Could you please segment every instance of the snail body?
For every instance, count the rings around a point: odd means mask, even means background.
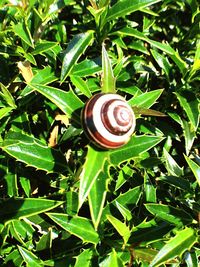
[[[112,149],[120,147],[127,143],[132,135],[134,131],[135,127],[135,116],[133,111],[124,98],[117,94],[113,94],[109,93],[106,94],[102,93],[98,93],[89,99],[86,103],[82,111],[82,125],[85,133],[89,140],[90,140],[97,146],[101,148],[108,149]]]

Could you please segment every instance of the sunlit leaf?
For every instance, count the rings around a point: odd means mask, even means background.
[[[156,266],[160,266],[163,263],[178,256],[181,257],[184,252],[185,251],[190,249],[197,241],[197,234],[194,229],[190,228],[185,228],[184,230],[178,231],[178,232],[175,237],[168,241],[170,242],[166,243],[155,257],[152,262],[151,261],[150,267]]]
[[[47,213],[48,216],[57,224],[65,230],[74,235],[80,238],[85,242],[94,243],[92,244],[97,244],[99,240],[99,238],[98,234],[93,227],[91,221],[83,217],[75,216],[77,217],[70,218],[68,215],[60,213]]]
[[[65,52],[62,65],[61,74],[61,82],[65,82],[64,81],[69,74],[71,70],[82,54],[83,54],[87,47],[91,45],[93,38],[93,31],[87,31],[89,32],[79,34],[75,36],[74,37],[68,45],[68,47],[66,51]]]
[[[103,70],[102,76],[102,92],[107,93],[115,93],[115,79],[112,68],[111,62],[109,58],[106,50],[103,43],[102,48],[102,72]]]

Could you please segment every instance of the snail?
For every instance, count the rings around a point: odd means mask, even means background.
[[[132,109],[123,97],[117,94],[107,93],[97,93],[88,100],[83,108],[81,117],[83,129],[86,135],[90,141],[98,147],[106,149],[112,149],[120,147],[127,143],[134,132],[135,126],[136,121],[134,113]]]

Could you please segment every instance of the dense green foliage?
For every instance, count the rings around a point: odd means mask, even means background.
[[[197,0],[46,0],[0,0],[0,139],[1,143],[0,168],[0,266],[51,266],[60,267],[73,266],[77,267],[98,266],[105,267],[130,266],[178,266],[197,267],[200,253],[198,229],[200,222],[200,149],[199,126],[200,112],[199,108],[200,66],[200,8]],[[80,121],[81,109],[88,98],[100,91],[117,93],[124,96],[137,114],[136,130],[129,143],[123,147],[115,150],[101,150],[90,144],[83,132]]]

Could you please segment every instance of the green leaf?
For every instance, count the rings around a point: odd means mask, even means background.
[[[158,204],[145,204],[145,206],[150,213],[163,220],[176,225],[179,226],[190,224],[190,223],[195,222],[191,216],[191,215],[186,212],[185,211],[178,208],[174,208],[174,207],[168,205]]]
[[[92,96],[92,95],[88,87],[86,82],[80,77],[78,76],[70,75],[71,82],[74,84],[77,90],[80,90],[81,94],[82,93],[89,98]]]
[[[141,187],[139,186],[135,187],[130,189],[126,192],[122,194],[121,194],[116,198],[115,199],[112,203],[115,205],[118,203],[123,206],[124,206],[128,209],[130,206],[131,205],[136,205],[138,202],[140,198],[141,194]]]
[[[23,189],[27,197],[30,197],[31,191],[31,187],[30,180],[28,178],[24,177],[20,177],[20,182],[21,186]]]
[[[17,35],[27,44],[32,47],[34,47],[33,40],[28,27],[24,22],[22,23],[18,23],[14,25],[13,26],[13,30],[15,33]]]
[[[123,267],[124,265],[118,254],[115,250],[114,248],[113,248],[111,253],[98,265],[101,267]]]
[[[130,36],[134,37],[141,40],[145,41],[154,47],[155,47],[168,54],[178,67],[183,75],[185,74],[187,70],[187,66],[186,62],[182,60],[178,52],[173,49],[169,44],[163,43],[158,42],[150,39],[144,34],[141,32],[137,30],[132,28],[127,27],[120,30],[116,32],[121,35]],[[113,32],[112,34],[114,34]]]
[[[26,243],[25,245],[24,240],[28,238],[32,238],[32,236],[34,232],[34,228],[29,224],[22,220],[13,220],[9,225],[11,234],[13,238],[14,238],[23,245],[26,246]]]
[[[87,242],[91,243],[96,244],[99,242],[99,237],[97,233],[93,227],[91,221],[85,218],[77,216],[72,218],[71,219],[68,215],[60,213],[47,213],[48,216],[56,223],[65,230],[83,240],[83,242]]]
[[[0,87],[2,92],[0,92],[0,94],[2,97],[10,107],[15,108],[16,108],[15,100],[14,99],[12,95],[8,89],[1,83],[0,82]]]
[[[72,114],[74,115],[74,119],[78,122],[80,123],[80,118],[78,114],[74,114],[74,112],[81,108],[83,105],[82,101],[74,94],[72,90],[71,90],[68,92],[52,87],[39,84],[29,84],[29,85],[32,89],[37,91],[42,94],[51,101],[59,108],[70,118],[71,118]]]
[[[147,151],[158,144],[159,143],[163,140],[163,137],[153,136],[141,135],[143,136],[133,136],[129,142],[129,143],[124,146],[120,148],[109,152],[110,163],[114,165],[114,166],[118,165],[123,162],[139,156],[139,154],[140,154]]]
[[[162,89],[158,89],[153,91],[144,93],[138,96],[132,98],[128,101],[129,105],[134,106],[145,108],[149,108],[157,102],[155,101],[159,98],[163,91]]]
[[[155,47],[168,54],[169,55],[173,55],[175,51],[174,50],[169,44],[161,43],[158,42],[150,39],[143,33],[133,28],[127,27],[121,29],[116,32],[117,33],[120,35],[125,36],[129,36],[134,37],[140,40],[142,40],[148,43],[154,47]]]
[[[200,44],[198,44],[196,49],[194,61],[192,68],[190,72],[190,77],[188,78],[192,79],[191,78],[200,68]]]
[[[66,51],[64,56],[63,61],[61,72],[61,82],[65,82],[64,81],[69,74],[73,67],[89,45],[91,45],[92,42],[94,37],[93,36],[93,31],[87,31],[89,32],[79,34],[75,36],[74,37],[70,42]]]
[[[106,206],[103,211],[102,217],[103,217],[102,221],[106,219],[106,216],[111,214],[111,212],[110,210],[112,205],[114,205],[120,212],[124,218],[126,220],[130,220],[132,217],[130,210],[135,207],[140,199],[141,193],[141,187],[139,186],[128,190],[128,191],[123,194],[121,194],[110,203],[106,205]]]
[[[32,84],[41,84],[45,85],[57,80],[58,79],[55,75],[51,67],[46,67],[42,69],[37,71],[37,72],[33,77],[31,81]],[[34,89],[28,85],[21,91],[20,97],[26,96],[27,95],[31,93]],[[23,102],[23,97],[22,100]]]
[[[150,179],[147,173],[145,173],[144,178],[144,188],[145,192],[146,202],[154,202],[155,204],[156,200],[156,189],[153,184],[152,184]]]
[[[11,198],[6,200],[1,200],[0,205],[0,222],[4,223],[5,222],[16,219],[20,219],[37,214],[45,212],[54,208],[55,208],[63,203],[64,202],[51,200],[44,199],[24,198]]]
[[[162,0],[142,0],[144,1],[138,0],[133,1],[131,0],[126,0],[122,1],[119,1],[109,9],[106,20],[109,21],[115,19],[119,17],[124,16],[133,12],[137,11],[141,9],[149,6],[156,3],[160,2]]]
[[[185,155],[186,162],[187,160],[188,165],[193,173],[200,187],[200,166],[188,157],[186,156]]]
[[[25,261],[27,267],[43,267],[44,265],[43,261],[40,259],[38,257],[28,250],[20,246],[18,246],[19,251],[24,260],[24,263]]]
[[[165,148],[163,150],[166,163],[166,167],[169,173],[169,175],[175,176],[179,176],[178,177],[183,175],[183,168],[181,168],[173,158],[167,151]]]
[[[193,251],[189,252],[186,252],[184,256],[185,261],[187,265],[187,267],[198,267],[199,265],[198,256],[197,258],[197,253],[196,253]]]
[[[165,222],[158,222],[158,223],[154,220],[147,221],[145,220],[138,225],[132,228],[132,233],[129,242],[132,243],[143,242],[147,244],[151,243],[155,241],[162,240],[164,236],[168,234],[174,227],[174,226],[169,224]]]
[[[116,92],[115,87],[115,79],[112,68],[111,62],[109,58],[106,50],[103,43],[102,48],[102,69],[103,73],[102,82],[102,89],[101,87],[102,92],[107,93],[114,93]]]
[[[120,220],[111,215],[107,215],[107,218],[113,226],[122,237],[124,241],[124,245],[126,245],[126,243],[127,243],[130,236],[131,232],[128,226],[126,226],[126,224],[121,222]]]
[[[186,121],[186,120],[183,119],[181,122],[181,125],[183,130],[185,142],[185,147],[186,155],[189,155],[191,149],[193,145],[194,141],[196,137],[196,132],[194,128],[191,123]]]
[[[135,256],[135,258],[141,261],[150,262],[151,262],[156,255],[157,254],[157,250],[150,248],[134,248],[134,252],[133,252]]]
[[[188,90],[186,91],[185,91],[180,94],[176,93],[176,95],[183,109],[186,113],[189,119],[195,130],[196,130],[199,124],[200,116],[199,102],[198,99],[194,93]]]
[[[41,169],[50,172],[58,172],[63,171],[67,169],[67,163],[65,158],[63,154],[58,150],[49,147],[36,138],[23,134],[19,132],[10,132],[6,137],[2,145],[2,149],[11,156],[15,158],[19,161],[23,162],[29,166],[33,166],[37,169]]]
[[[183,253],[187,250],[190,250],[193,245],[197,242],[197,234],[195,230],[191,228],[186,228],[186,229],[179,231],[178,232],[175,237],[174,237],[166,243],[155,257],[151,263],[149,267],[158,266],[178,256],[181,257]]]
[[[80,180],[79,199],[79,208],[81,207],[89,193],[93,185],[99,174],[103,169],[105,162],[107,158],[107,151],[100,151],[96,150],[89,146],[85,162],[82,168],[82,170],[80,176]]]
[[[43,41],[41,43],[37,43],[33,52],[32,51],[32,55],[42,54],[43,53],[54,48],[55,47],[59,45],[57,42]]]
[[[106,192],[107,186],[108,173],[100,172],[98,176],[92,186],[88,197],[89,201],[89,205],[92,221],[94,225],[95,229],[97,229],[100,221],[106,197],[107,191]]]
[[[13,109],[12,107],[4,107],[0,109],[0,120],[8,115]]]
[[[50,228],[47,233],[45,233],[42,235],[37,243],[36,248],[37,251],[42,251],[50,249],[52,245],[53,234],[52,233],[52,229]]]
[[[100,59],[99,58],[95,59],[90,59],[92,60],[86,59],[81,62],[74,65],[74,66],[70,73],[71,75],[83,77],[92,75],[101,71],[102,70],[101,65]]]
[[[23,262],[23,258],[22,258],[21,254],[20,254],[18,249],[14,249],[13,251],[8,254],[7,255],[4,261],[5,264],[9,264],[11,261],[13,265],[16,266],[22,266]]]
[[[171,186],[173,186],[180,189],[184,190],[184,191],[192,193],[191,185],[189,181],[183,178],[179,177],[177,179],[177,176],[161,176],[157,178],[158,182],[160,179],[162,182],[166,182],[167,183]]]
[[[76,262],[74,267],[90,267],[91,265],[91,260],[93,253],[91,249],[86,249],[76,257]]]
[[[172,67],[169,62],[167,58],[163,55],[159,53],[155,50],[152,49],[151,52],[154,58],[158,64],[161,69],[163,70],[169,80],[170,71]]]

